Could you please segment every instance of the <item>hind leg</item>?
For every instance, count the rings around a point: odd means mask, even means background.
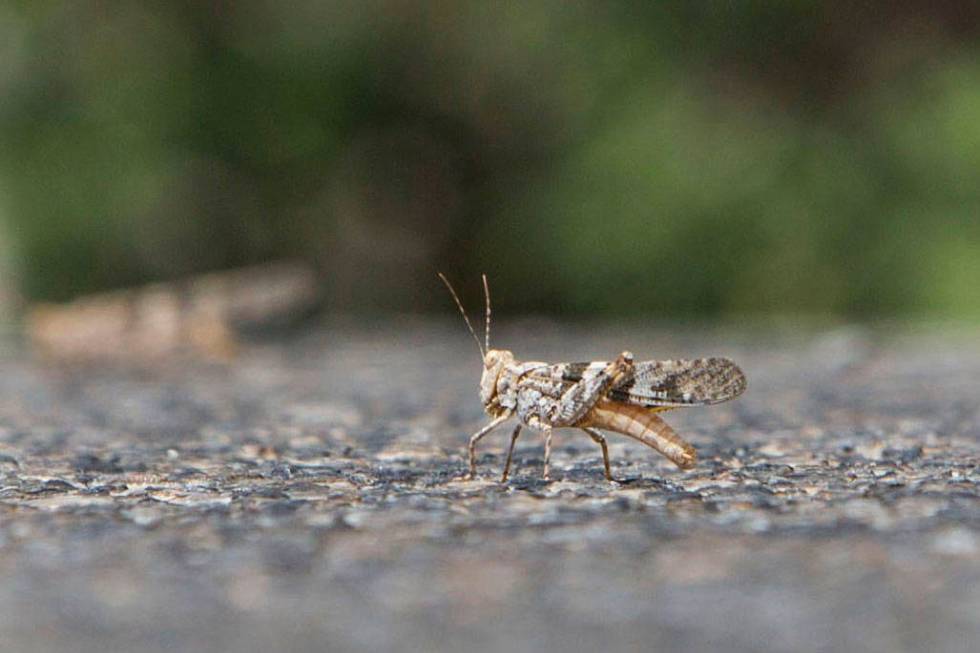
[[[597,430],[589,427],[585,427],[581,429],[588,434],[594,441],[600,445],[602,451],[604,466],[605,476],[608,481],[615,481],[611,473],[607,443],[605,437]]]

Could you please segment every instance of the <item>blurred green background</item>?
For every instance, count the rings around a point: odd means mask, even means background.
[[[336,311],[448,310],[435,270],[446,271],[471,303],[477,301],[480,271],[489,272],[497,311],[578,315],[635,313],[709,317],[762,313],[842,316],[923,315],[977,319],[980,311],[980,5],[973,0],[881,2],[454,2],[182,1],[165,2],[6,2],[0,5],[0,250],[5,293],[31,300],[63,300],[82,293],[282,258],[304,258],[319,266],[328,307]]]

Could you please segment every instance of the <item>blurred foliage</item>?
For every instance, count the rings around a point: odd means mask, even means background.
[[[970,1],[883,3],[764,1],[682,3],[314,1],[296,2],[24,2],[0,5],[0,209],[7,257],[16,259],[20,289],[28,298],[60,299],[91,291],[283,257],[303,257],[318,264],[330,306],[338,310],[423,309],[447,304],[434,270],[446,270],[475,303],[480,271],[490,273],[498,310],[719,315],[744,312],[819,313],[852,316],[922,312],[964,317],[980,317],[980,9]]]

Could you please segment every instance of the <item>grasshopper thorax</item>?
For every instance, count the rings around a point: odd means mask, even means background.
[[[505,350],[489,349],[484,357],[484,369],[482,373],[480,385],[480,398],[485,407],[489,410],[497,395],[497,385],[503,371],[514,362],[514,357],[511,351]]]

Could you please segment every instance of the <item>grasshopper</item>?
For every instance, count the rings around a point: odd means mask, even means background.
[[[543,478],[549,481],[553,429],[567,427],[580,429],[601,447],[606,479],[613,482],[606,439],[598,429],[615,432],[631,437],[661,453],[681,469],[693,469],[697,458],[696,450],[656,414],[673,408],[715,404],[735,398],[746,389],[746,378],[738,366],[730,359],[717,357],[682,360],[651,360],[635,362],[632,352],[624,351],[612,362],[550,363],[517,361],[511,351],[490,348],[490,296],[486,274],[482,278],[486,301],[485,338],[483,344],[477,337],[460,300],[447,278],[439,273],[459,309],[468,328],[479,348],[484,363],[480,384],[480,398],[491,421],[469,439],[469,480],[476,477],[475,447],[480,440],[495,428],[514,417],[520,420],[512,432],[501,483],[508,479],[515,444],[524,426],[543,433],[545,441]]]

